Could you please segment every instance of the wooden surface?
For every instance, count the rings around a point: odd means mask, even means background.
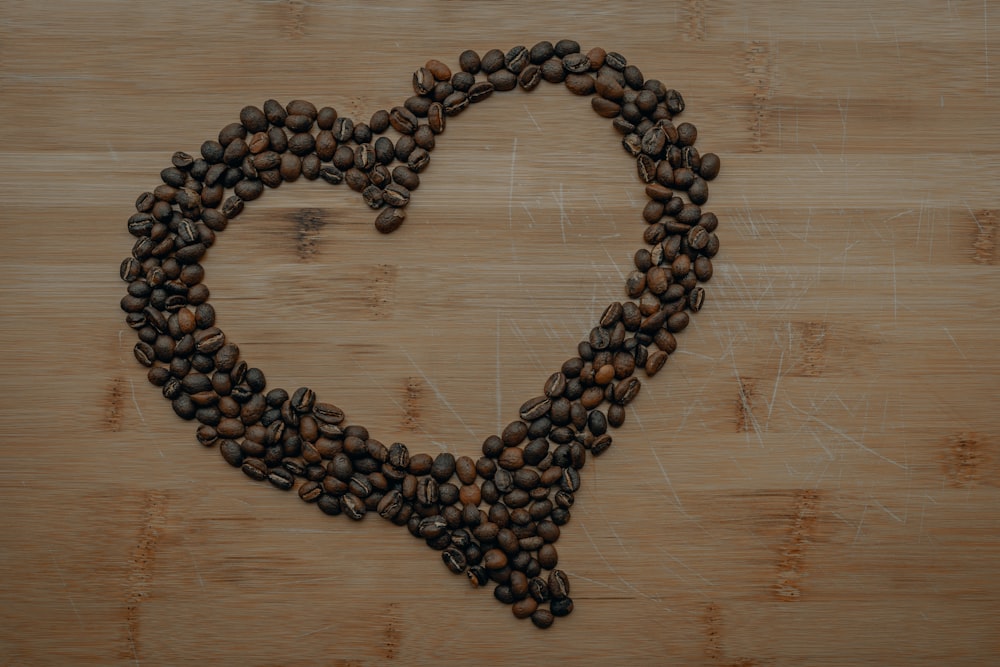
[[[9,665],[693,664],[718,665],[994,664],[1000,654],[1000,557],[998,287],[1000,9],[987,2],[757,4],[692,1],[680,3],[503,3],[409,2],[402,5],[287,2],[5,2],[0,8],[0,107],[6,126],[0,159],[2,405],[0,409],[0,664]],[[646,73],[684,92],[700,148],[723,157],[708,207],[719,215],[722,246],[706,301],[664,372],[646,383],[607,455],[583,469],[583,487],[558,546],[577,610],[544,634],[444,569],[437,553],[375,516],[357,525],[248,480],[194,441],[192,424],[178,420],[132,357],[133,333],[123,324],[117,266],[132,245],[124,226],[137,193],[154,187],[173,150],[195,151],[246,104],[303,97],[361,119],[410,95],[410,73],[431,57],[455,65],[458,53],[566,37],[620,52]],[[310,386],[385,443],[402,440],[415,451],[474,453],[575,349],[606,304],[623,296],[622,280],[641,241],[643,190],[609,123],[559,86],[499,95],[449,122],[399,233],[380,237],[356,194],[304,181],[268,192],[222,235],[205,263],[221,327],[275,387]]]

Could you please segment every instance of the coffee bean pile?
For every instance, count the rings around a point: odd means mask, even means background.
[[[623,425],[627,406],[640,390],[637,368],[650,377],[661,370],[678,345],[675,338],[705,301],[701,282],[712,278],[712,258],[719,250],[716,215],[701,210],[720,165],[717,155],[696,150],[697,129],[690,123],[672,121],[686,106],[680,93],[644,75],[620,54],[595,48],[584,53],[574,40],[485,52],[463,51],[457,72],[433,59],[412,74],[413,96],[394,109],[376,111],[366,124],[303,100],[248,106],[200,149],[200,158],[178,151],[160,175],[163,183],[139,196],[127,227],[136,240],[119,273],[129,286],[120,306],[139,339],[133,352],[180,418],[199,421],[196,438],[205,447],[217,446],[224,460],[251,478],[291,492],[328,514],[360,520],[370,511],[402,527],[440,553],[446,568],[480,586],[494,585],[494,596],[542,629],[574,610],[569,585],[555,546],[581,484],[580,469],[613,445],[609,429]],[[312,389],[268,389],[263,371],[248,365],[217,325],[201,261],[229,222],[267,189],[301,178],[346,185],[376,211],[375,228],[384,234],[397,230],[446,121],[501,91],[533,89],[543,81],[562,84],[575,95],[591,97],[592,109],[613,122],[649,196],[642,215],[647,225],[625,287],[627,301],[611,303],[572,356],[542,384],[540,395],[523,402],[517,419],[483,442],[480,457],[414,454],[401,442],[384,445],[332,403],[318,401]]]

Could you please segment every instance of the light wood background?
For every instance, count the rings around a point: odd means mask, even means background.
[[[8,2],[0,6],[0,111],[6,125],[0,151],[0,385],[0,665],[334,665],[431,664],[974,665],[1000,661],[1000,450],[997,250],[1000,201],[1000,7],[982,1],[941,3],[543,2]],[[199,445],[132,358],[133,335],[122,322],[118,265],[132,245],[124,226],[137,193],[152,188],[174,150],[194,152],[249,103],[306,98],[362,120],[410,95],[410,74],[430,57],[454,64],[463,48],[486,50],[567,37],[615,51],[685,95],[702,151],[718,152],[724,164],[707,207],[720,215],[722,248],[706,301],[664,372],[645,384],[608,454],[585,468],[577,505],[558,545],[577,609],[545,633],[446,571],[437,554],[386,521],[331,519],[289,495],[251,482]],[[385,443],[402,440],[415,451],[474,453],[575,349],[607,302],[623,297],[622,280],[641,241],[643,191],[611,125],[559,86],[507,93],[450,120],[399,233],[382,238],[354,192],[306,181],[268,192],[223,234],[205,262],[221,327],[276,387],[310,386]]]

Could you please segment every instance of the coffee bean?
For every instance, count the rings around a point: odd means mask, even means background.
[[[441,482],[445,482],[454,474],[456,467],[456,461],[453,454],[446,452],[442,452],[436,456],[432,465],[430,473],[434,480]]]
[[[568,90],[574,94],[583,96],[593,94],[595,87],[595,81],[593,77],[588,74],[582,74],[570,73],[566,75],[565,84]]]
[[[538,603],[533,598],[527,597],[512,604],[512,612],[514,616],[520,619],[527,618],[533,615],[536,611],[538,607]]]
[[[580,51],[580,44],[574,40],[570,39],[562,39],[557,42],[554,47],[554,52],[556,56],[563,57]]]
[[[261,481],[267,478],[268,470],[266,465],[262,460],[255,458],[249,458],[244,460],[241,467],[242,471],[249,477],[257,481]]]
[[[552,57],[545,61],[540,66],[540,73],[542,78],[549,83],[561,83],[565,80],[567,73],[563,66],[560,58]]]
[[[272,469],[268,472],[267,479],[276,487],[283,490],[290,490],[294,485],[294,477],[291,472],[282,467],[277,467]]]
[[[540,629],[550,628],[554,621],[554,615],[550,610],[542,609],[540,608],[533,612],[530,617],[533,624]]]
[[[573,610],[574,605],[572,599],[567,596],[558,599],[554,599],[550,604],[550,611],[553,616],[558,617],[568,616]]]

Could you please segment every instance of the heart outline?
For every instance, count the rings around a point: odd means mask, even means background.
[[[197,440],[210,447],[218,441],[224,459],[254,479],[292,490],[327,513],[361,519],[371,509],[427,541],[455,574],[465,572],[474,584],[499,583],[493,595],[542,628],[574,607],[554,546],[581,483],[578,469],[612,445],[608,429],[624,422],[624,407],[639,392],[638,366],[654,376],[677,347],[673,334],[684,329],[705,298],[700,283],[711,279],[711,259],[718,250],[717,218],[699,208],[708,199],[707,184],[718,173],[718,159],[693,148],[698,135],[690,123],[672,124],[685,105],[679,93],[647,80],[618,53],[557,52],[540,63],[524,46],[488,52],[476,68],[461,66],[474,82],[466,90],[446,89],[455,79],[448,67],[433,59],[413,74],[414,96],[377,121],[400,132],[391,158],[406,158],[411,173],[375,179],[377,166],[388,166],[382,141],[358,133],[353,121],[301,100],[244,108],[239,119],[201,147],[206,176],[195,178],[200,160],[178,151],[161,177],[165,184],[139,196],[128,229],[137,239],[119,274],[130,286],[121,303],[128,324],[140,334],[133,352],[180,417],[202,421]],[[558,84],[559,73],[574,94],[593,96],[591,107],[623,133],[623,147],[633,155],[648,198],[643,239],[651,249],[639,248],[626,284],[627,301],[610,303],[574,356],[546,381],[543,393],[523,403],[517,419],[482,444],[483,455],[470,473],[470,456],[411,454],[401,442],[386,447],[358,425],[343,425],[347,415],[333,404],[319,403],[310,389],[268,391],[262,371],[249,367],[215,323],[199,262],[220,231],[268,186],[299,178],[310,160],[311,179],[350,185],[373,208],[380,208],[375,227],[388,234],[402,225],[411,190],[397,184],[422,170],[447,119],[499,91],[534,88],[542,79]],[[433,100],[422,115],[406,106],[415,99]],[[404,156],[398,148],[408,136],[416,147]],[[344,146],[354,154],[350,168],[338,169],[348,162]],[[489,72],[485,83],[474,78],[478,69]],[[234,193],[221,202],[218,185]],[[557,487],[554,504],[547,497]]]

